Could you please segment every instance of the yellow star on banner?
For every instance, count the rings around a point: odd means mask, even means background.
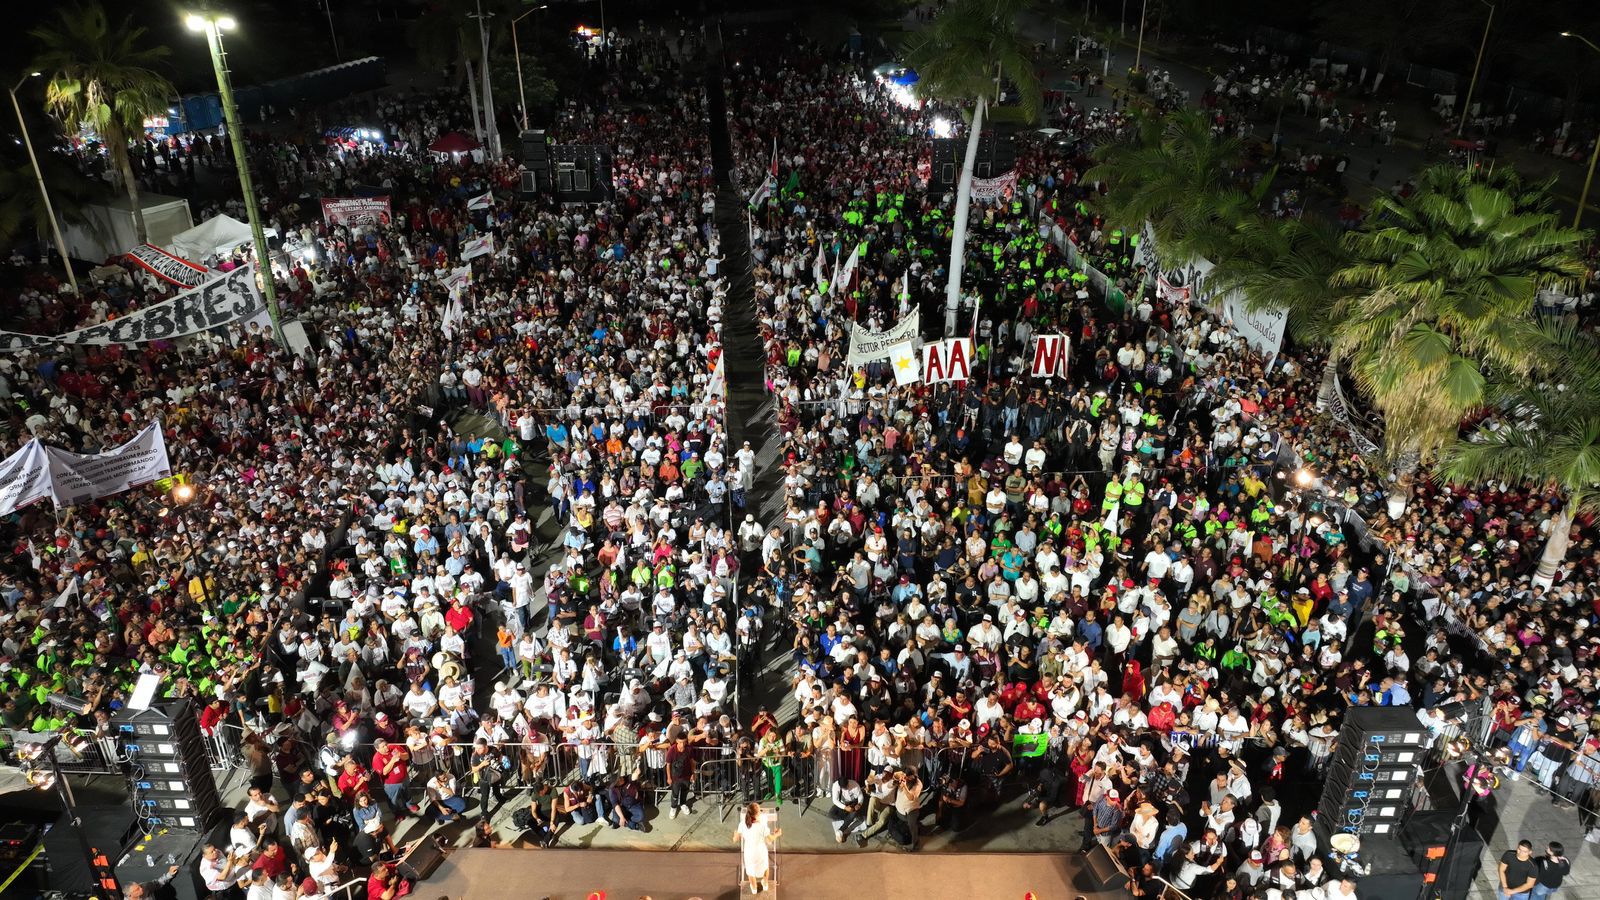
[[[911,364],[913,360],[909,357],[902,357],[894,361],[894,365],[901,370],[906,370]]]

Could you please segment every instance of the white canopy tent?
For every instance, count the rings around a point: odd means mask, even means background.
[[[184,259],[203,264],[211,257],[229,252],[240,245],[254,240],[250,226],[225,214],[221,214],[173,237],[167,250]],[[268,237],[276,236],[275,230],[269,228],[265,230]]]

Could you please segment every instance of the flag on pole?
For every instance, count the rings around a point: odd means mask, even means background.
[[[751,197],[748,205],[752,208],[760,208],[777,189],[778,160],[777,151],[777,139],[774,135],[773,144],[773,151],[768,173]]]
[[[485,191],[482,195],[469,199],[467,205],[468,211],[482,210],[491,208],[494,204],[494,199],[492,191]]]
[[[887,349],[889,359],[894,371],[897,387],[916,383],[921,380],[921,370],[919,356],[913,339],[893,345]]]
[[[826,261],[825,248],[819,240],[819,248],[818,255],[813,266],[813,274],[819,290],[825,294],[827,293],[826,266]]]
[[[902,276],[899,295],[900,316],[904,317],[908,311],[910,302],[909,285],[909,268]]]
[[[861,249],[861,245],[857,244],[841,270],[836,276],[834,282],[838,286],[839,290],[848,291],[859,261]]]

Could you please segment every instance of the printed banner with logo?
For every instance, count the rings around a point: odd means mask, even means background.
[[[487,191],[483,194],[469,199],[467,203],[467,209],[470,211],[485,210],[491,208],[494,204],[494,199],[492,191]]]
[[[58,508],[117,493],[171,476],[172,472],[163,435],[158,422],[152,422],[129,442],[105,453],[84,455],[48,446],[34,439],[0,463],[0,515],[8,515],[17,509],[49,496]]]
[[[922,375],[924,382],[931,384],[955,381],[966,381],[970,379],[970,369],[973,352],[973,341],[969,338],[954,338],[931,343],[923,346]]]
[[[321,203],[325,223],[332,225],[356,225],[387,224],[392,216],[390,196],[385,195],[374,197],[335,198],[322,198]]]
[[[914,308],[909,315],[887,331],[879,332],[856,325],[852,326],[847,362],[852,367],[864,365],[886,357],[893,345],[915,339],[920,332],[920,310]]]
[[[1032,368],[1032,376],[1045,378],[1068,377],[1068,358],[1070,350],[1070,341],[1066,335],[1056,335],[1039,335],[1034,337],[1035,347]]]
[[[167,252],[147,243],[134,248],[126,254],[131,261],[165,281],[186,288],[192,288],[204,282],[210,273],[209,269]]]
[[[1013,170],[1000,176],[986,179],[973,177],[970,194],[973,201],[990,202],[1001,199],[1015,190],[1017,178],[1017,171]]]
[[[486,235],[463,242],[461,246],[461,259],[466,262],[479,257],[493,254],[495,249],[493,235]]]
[[[1286,327],[1288,309],[1266,310],[1253,310],[1246,306],[1242,293],[1232,292],[1222,299],[1222,313],[1236,331],[1258,352],[1270,358],[1275,357],[1279,352]]]
[[[452,297],[458,296],[460,292],[470,285],[472,272],[471,266],[463,266],[450,269],[445,277],[441,280],[441,284]]]
[[[1169,280],[1166,276],[1162,275],[1157,277],[1156,281],[1158,297],[1167,302],[1188,304],[1191,294],[1191,290],[1189,286]]]
[[[251,318],[265,309],[265,303],[256,282],[253,267],[244,266],[224,274],[196,288],[183,292],[168,300],[109,321],[58,336],[48,336],[0,331],[0,352],[12,352],[66,345],[100,345],[141,343],[183,337]]]

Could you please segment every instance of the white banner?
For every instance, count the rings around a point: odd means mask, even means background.
[[[158,422],[152,422],[134,438],[120,447],[100,454],[82,455],[47,446],[43,448],[48,459],[51,492],[57,507],[74,505],[82,501],[117,493],[171,476],[172,472],[162,431]]]
[[[914,309],[909,315],[887,331],[878,332],[852,324],[847,364],[853,367],[867,364],[886,357],[891,346],[915,339],[920,333],[920,309]]]
[[[467,203],[467,209],[471,211],[490,209],[494,204],[494,199],[492,191],[487,191],[483,194],[469,199]]]
[[[266,308],[251,266],[238,268],[171,299],[130,313],[115,319],[55,337],[0,331],[0,352],[52,347],[64,344],[102,345],[139,343],[183,337],[252,317]]]
[[[85,455],[47,446],[35,439],[0,463],[0,516],[49,496],[57,508],[116,493],[168,477],[172,474],[163,435],[158,422],[152,422],[133,439],[121,446],[104,453]]]
[[[487,234],[464,242],[461,246],[461,259],[466,262],[475,258],[492,254],[495,250],[493,235]]]
[[[1252,310],[1247,307],[1242,294],[1238,292],[1231,292],[1222,301],[1222,313],[1225,319],[1230,322],[1234,330],[1259,352],[1270,358],[1275,357],[1279,351],[1286,326],[1288,309],[1266,310]]]
[[[973,354],[973,341],[969,338],[954,338],[927,344],[922,349],[923,359],[922,372],[923,380],[930,384],[969,380],[971,361]]]
[[[1156,284],[1158,297],[1169,303],[1179,303],[1187,305],[1190,299],[1191,291],[1189,286],[1181,284],[1175,284],[1164,275],[1157,277]]]
[[[1001,199],[1015,190],[1017,178],[1017,171],[1013,170],[997,177],[985,179],[973,177],[970,194],[972,200],[977,201],[989,202]]]
[[[452,298],[457,297],[471,282],[472,271],[470,266],[461,266],[450,270],[446,276],[441,280],[441,284]]]
[[[914,341],[904,341],[888,348],[888,357],[893,368],[897,386],[903,386],[919,382],[921,375],[918,354]]]
[[[1068,357],[1070,350],[1070,342],[1066,335],[1056,335],[1039,335],[1034,338],[1035,350],[1032,367],[1032,376],[1045,378],[1068,377]]]
[[[35,438],[0,463],[0,516],[4,516],[50,495],[49,462],[42,444]]]

